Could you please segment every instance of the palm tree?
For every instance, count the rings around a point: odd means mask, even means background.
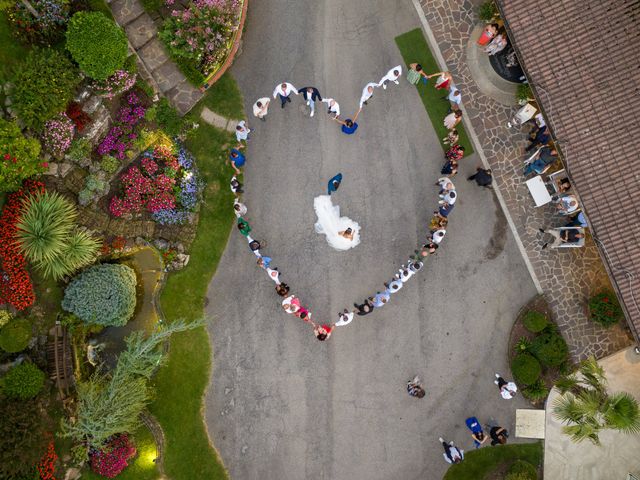
[[[571,440],[577,443],[587,439],[596,445],[600,445],[598,433],[604,429],[611,429],[618,430],[624,433],[640,433],[640,408],[636,399],[626,392],[608,393],[606,387],[607,382],[602,368],[597,362],[593,356],[581,363],[577,371],[560,379],[556,385],[562,395],[554,401],[553,412],[555,417],[567,425],[563,427],[563,432],[570,436]]]

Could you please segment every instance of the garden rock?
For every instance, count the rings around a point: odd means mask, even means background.
[[[178,253],[183,254],[185,250],[184,247],[184,246],[181,242],[177,242],[179,243],[176,243],[174,248]]]
[[[6,105],[4,106],[9,106],[13,104],[11,97],[7,96],[4,103]]]
[[[78,93],[74,99],[75,103],[81,103],[88,98],[91,94],[91,93],[88,88],[84,88]]]
[[[64,478],[64,480],[76,480],[81,477],[81,473],[79,469],[77,468],[72,467],[66,471]]]
[[[90,115],[94,113],[99,107],[102,103],[100,97],[94,95],[94,96],[89,97],[87,101],[83,104],[82,110],[86,113]]]
[[[57,176],[59,171],[59,165],[56,163],[51,162],[53,163],[49,163],[48,168],[46,172],[44,172],[44,175],[48,175]]]
[[[58,176],[60,176],[64,178],[70,172],[73,166],[69,163],[64,162],[59,164],[58,165]]]
[[[147,243],[145,239],[139,236],[135,238],[134,242],[136,246],[145,246]]]
[[[10,82],[6,82],[3,88],[5,95],[9,95],[13,89],[14,88],[14,84]]]
[[[97,143],[97,142],[106,132],[108,128],[110,120],[109,112],[104,105],[100,104],[98,108],[97,112],[93,121],[86,129],[86,131],[83,136],[93,144]]]
[[[166,250],[170,247],[168,246],[170,245],[168,241],[162,238],[157,238],[153,243],[156,248],[160,250]]]

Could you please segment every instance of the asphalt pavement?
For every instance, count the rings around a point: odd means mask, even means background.
[[[465,181],[480,160],[474,155],[463,160],[456,182],[459,197],[441,248],[386,307],[336,330],[327,342],[318,342],[304,322],[283,312],[272,282],[258,266],[244,239],[235,228],[208,292],[211,340],[214,351],[212,381],[206,397],[205,414],[210,435],[233,479],[325,479],[340,480],[441,479],[446,469],[438,436],[454,440],[465,450],[472,447],[464,419],[474,414],[484,422],[491,416],[508,428],[513,426],[515,407],[528,405],[520,396],[511,401],[502,400],[492,380],[495,370],[508,375],[506,341],[517,310],[537,292],[492,192]],[[415,88],[402,77],[400,84],[378,89],[359,117],[356,135],[345,136],[320,107],[310,119],[300,96],[281,110],[278,100],[273,100],[265,123],[251,117],[251,105],[257,98],[271,95],[277,83],[288,81],[298,87],[317,86],[323,96],[337,98],[345,117],[356,111],[363,85],[380,79],[391,67],[403,63],[393,37],[421,25],[410,0],[294,1],[259,0],[250,4],[242,52],[231,69],[244,95],[250,125],[254,130],[247,151],[245,197],[253,237],[268,242],[264,251],[282,273],[282,278],[312,311],[315,322],[335,322],[338,311],[380,290],[424,238],[437,198],[436,182],[443,159],[443,152]],[[345,178],[333,200],[344,214],[361,224],[361,244],[348,252],[334,251],[314,229],[313,197],[326,193],[327,180],[340,171]],[[408,397],[406,381],[418,373],[424,381],[428,395],[422,400]]]

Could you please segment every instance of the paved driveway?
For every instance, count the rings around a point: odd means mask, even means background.
[[[505,342],[518,308],[536,292],[493,194],[469,184],[461,174],[457,181],[460,198],[442,248],[387,307],[338,330],[327,343],[317,342],[305,324],[283,313],[271,281],[259,270],[242,237],[234,231],[209,291],[208,313],[214,317],[210,330],[214,352],[212,383],[206,398],[206,420],[213,440],[233,479],[440,479],[446,468],[437,439],[441,435],[471,447],[463,419],[472,414],[484,420],[490,415],[509,426],[516,406],[525,404],[521,398],[511,402],[501,400],[492,381],[495,369],[507,372]],[[313,119],[304,116],[299,97],[283,111],[274,102],[266,123],[252,122],[255,129],[248,153],[246,200],[255,237],[269,241],[266,249],[295,293],[311,306],[315,320],[332,321],[337,311],[379,290],[424,236],[427,222],[437,202],[436,182],[443,153],[415,89],[403,79],[400,85],[378,90],[362,115],[357,135],[343,136],[321,109]],[[277,83],[286,80],[297,86],[317,85],[323,95],[337,97],[344,113],[355,111],[364,83],[377,80],[392,66],[402,63],[393,37],[420,25],[410,1],[368,0],[283,1],[263,0],[251,3],[243,52],[232,69],[245,95],[247,112],[256,97],[270,95]],[[362,243],[350,252],[334,252],[314,230],[313,198],[325,191],[327,180],[340,170],[345,178],[335,200],[345,214],[362,224]],[[428,395],[422,401],[407,396],[404,382],[417,373],[426,380]],[[475,169],[475,156],[464,161],[463,175]]]

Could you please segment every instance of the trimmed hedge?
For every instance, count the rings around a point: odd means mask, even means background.
[[[26,319],[23,318],[19,319],[15,319],[10,322],[1,329],[0,330],[0,348],[9,353],[15,353],[24,350],[27,346],[32,335],[32,330],[31,323]]]
[[[62,309],[74,314],[84,322],[88,324],[96,324],[106,326],[124,326],[133,315],[136,304],[136,285],[137,281],[135,271],[128,266],[116,264],[101,264],[89,268],[74,278],[66,289],[62,303]]]
[[[507,480],[515,479],[520,480],[537,480],[538,476],[536,467],[530,463],[522,460],[516,460],[511,466],[508,471]]]
[[[77,70],[67,57],[54,49],[34,49],[18,67],[13,82],[15,86],[11,94],[13,105],[19,117],[27,127],[38,130],[43,126],[46,121],[65,110],[74,93],[75,88],[80,80]]]
[[[530,311],[525,314],[523,320],[523,324],[527,330],[533,333],[538,333],[542,331],[549,323],[545,315],[539,312],[534,311]]]
[[[128,56],[128,45],[126,36],[123,30],[113,21],[100,12],[85,12],[81,11],[73,15],[69,23],[66,35],[66,47],[83,72],[90,77],[96,80],[105,80],[123,67]]]
[[[537,381],[541,374],[542,369],[539,361],[531,355],[525,353],[517,355],[513,360],[511,365],[511,369],[516,382],[526,385],[534,384]]]
[[[32,363],[23,363],[14,367],[0,380],[0,384],[3,393],[9,397],[22,400],[35,397],[44,388],[45,373]]]
[[[568,348],[566,343],[562,336],[554,330],[540,335],[533,340],[530,351],[540,362],[543,365],[547,367],[557,367],[563,364],[566,360],[568,356]]]

